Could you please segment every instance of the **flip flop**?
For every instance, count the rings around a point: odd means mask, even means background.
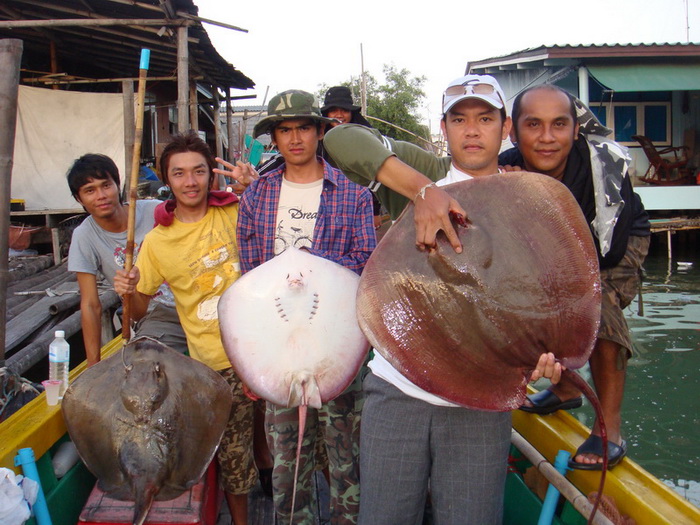
[[[526,396],[533,406],[522,405],[519,409],[525,412],[543,415],[549,414],[562,409],[572,409],[582,407],[582,397],[578,397],[563,401],[548,388],[535,394]]]
[[[603,455],[603,442],[601,437],[596,435],[590,435],[577,450],[573,457],[568,462],[568,468],[582,470],[602,470],[602,462],[592,463],[583,463],[575,462],[574,458],[581,454],[594,454],[600,457]],[[617,465],[625,456],[627,452],[627,442],[623,439],[620,445],[608,441],[608,470]]]

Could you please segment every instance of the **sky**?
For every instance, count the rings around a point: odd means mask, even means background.
[[[223,57],[256,83],[255,90],[233,91],[233,95],[256,94],[257,98],[245,103],[266,104],[273,95],[288,89],[300,89],[316,93],[322,84],[331,86],[361,75],[363,55],[365,70],[381,82],[383,64],[392,64],[398,69],[407,69],[413,76],[426,76],[424,106],[420,114],[434,132],[439,128],[441,92],[450,81],[464,74],[468,62],[499,56],[543,45],[555,45],[700,42],[700,0],[484,0],[439,0],[413,4],[382,0],[357,0],[341,2],[333,0],[267,1],[194,0],[201,16],[247,29],[246,33],[204,24],[214,46]]]

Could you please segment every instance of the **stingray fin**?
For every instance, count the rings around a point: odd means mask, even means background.
[[[319,387],[314,376],[307,372],[298,372],[291,378],[287,406],[291,407],[303,405],[307,405],[317,409],[321,408],[322,404]]]

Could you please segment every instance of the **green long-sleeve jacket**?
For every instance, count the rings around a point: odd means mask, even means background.
[[[408,142],[398,141],[381,135],[377,130],[354,124],[346,124],[334,128],[325,135],[324,146],[337,165],[349,179],[361,185],[370,187],[390,214],[395,220],[409,201],[409,199],[380,184],[377,189],[375,180],[377,173],[388,157],[397,156],[401,161],[422,173],[434,182],[444,178],[450,168],[451,157],[438,157]]]

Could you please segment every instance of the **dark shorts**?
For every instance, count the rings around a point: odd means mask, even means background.
[[[631,302],[639,290],[640,278],[640,270],[649,249],[650,237],[630,236],[626,252],[622,260],[615,266],[601,271],[601,288],[602,292],[601,319],[598,338],[612,341],[618,344],[623,348],[625,353],[624,357],[628,358],[634,353],[629,333],[629,329],[624,316],[623,311]]]
[[[181,325],[176,309],[165,305],[161,303],[156,302],[154,307],[140,320],[135,329],[135,337],[145,336],[156,340],[178,352],[185,354],[188,350],[186,337]]]

